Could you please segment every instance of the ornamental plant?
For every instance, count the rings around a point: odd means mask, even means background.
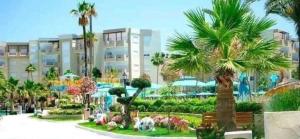
[[[118,96],[117,101],[118,102],[123,105],[124,110],[122,114],[122,117],[124,121],[124,128],[127,129],[128,129],[130,124],[131,124],[131,120],[130,113],[131,109],[130,108],[133,103],[135,100],[139,95],[142,91],[143,89],[151,86],[151,82],[149,80],[140,78],[139,78],[132,80],[131,85],[132,87],[137,88],[138,88],[136,92],[131,96],[128,96],[126,89],[122,87],[113,88],[109,90],[109,92],[111,95],[115,95]]]

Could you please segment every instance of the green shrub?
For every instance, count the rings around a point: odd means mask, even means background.
[[[59,109],[53,109],[55,110],[50,110],[49,113],[51,115],[77,115],[82,114],[82,110],[78,110],[66,109],[67,110]]]
[[[256,114],[258,114],[262,113],[263,106],[261,105],[263,104],[252,102],[240,102],[242,103],[237,103],[236,107],[236,111],[239,112],[252,112]]]
[[[274,95],[270,100],[267,106],[267,110],[270,111],[295,111],[299,110],[300,104],[300,89],[294,89],[296,90],[291,90],[285,93],[279,94]]]
[[[62,109],[81,109],[85,106],[82,104],[74,103],[72,104],[61,104],[60,107]]]

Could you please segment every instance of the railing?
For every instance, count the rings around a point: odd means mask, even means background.
[[[128,61],[128,56],[126,55],[117,55],[116,57],[116,61]]]

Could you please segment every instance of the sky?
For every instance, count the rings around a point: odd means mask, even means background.
[[[164,51],[166,47],[167,39],[173,36],[175,32],[185,33],[189,33],[191,32],[183,12],[190,9],[203,8],[211,8],[211,0],[86,0],[89,2],[94,2],[99,15],[93,20],[94,32],[100,32],[105,29],[121,28],[126,27],[157,30],[161,31],[162,47]],[[0,7],[0,41],[23,41],[34,40],[39,38],[56,37],[63,34],[78,34],[82,33],[82,28],[78,24],[78,19],[70,14],[70,10],[76,7],[79,0],[1,0]],[[269,15],[268,17],[278,22],[273,28],[276,28],[284,30],[290,33],[294,38],[296,35],[293,23],[276,15]],[[266,0],[262,0],[252,5],[252,9],[257,16],[261,17],[265,16],[264,4]]]

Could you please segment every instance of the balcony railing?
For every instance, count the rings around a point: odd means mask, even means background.
[[[117,55],[116,57],[116,61],[128,61],[128,55]]]
[[[116,47],[128,47],[128,44],[126,40],[121,40],[116,42]]]
[[[114,56],[105,56],[105,60],[108,61],[116,61],[116,57]]]

